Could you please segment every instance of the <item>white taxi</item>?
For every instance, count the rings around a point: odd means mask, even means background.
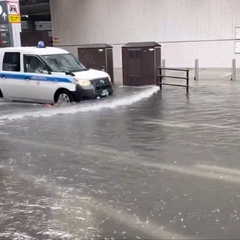
[[[78,102],[83,99],[90,98],[92,99],[100,97],[108,96],[113,94],[113,89],[110,77],[106,72],[92,69],[88,69],[79,62],[80,61],[67,51],[60,48],[52,47],[45,47],[43,42],[39,42],[38,47],[9,47],[0,49],[0,97],[20,101],[47,103],[63,103]]]

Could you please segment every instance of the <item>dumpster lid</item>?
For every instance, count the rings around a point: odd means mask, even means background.
[[[162,46],[156,42],[130,42],[128,43],[123,46],[123,48],[136,47],[151,47]]]
[[[87,48],[91,49],[106,48],[112,48],[112,46],[108,44],[104,43],[100,43],[98,44],[84,44],[78,47],[78,48],[83,49],[87,49]]]

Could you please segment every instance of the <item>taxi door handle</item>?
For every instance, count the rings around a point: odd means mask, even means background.
[[[25,77],[26,80],[30,80],[30,77]]]
[[[1,78],[5,78],[5,75],[1,75]]]

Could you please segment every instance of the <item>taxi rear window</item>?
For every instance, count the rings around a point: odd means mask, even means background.
[[[6,52],[4,56],[2,69],[4,70],[2,71],[14,71],[19,72],[20,70],[20,53],[18,52]]]

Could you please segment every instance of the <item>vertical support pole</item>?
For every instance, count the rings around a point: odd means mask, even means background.
[[[186,88],[188,94],[189,91],[189,69],[187,69],[186,72],[186,85],[187,87]]]
[[[159,79],[160,77],[159,82],[160,89],[162,92],[162,69],[160,66],[159,71]]]
[[[1,11],[0,16],[0,26],[1,24],[0,32],[0,36],[1,40],[0,43],[0,47],[7,47],[11,46],[16,47],[20,47],[21,45],[20,32],[21,34],[21,17],[19,4],[19,0],[8,1],[6,0],[0,0],[0,7]]]
[[[231,80],[234,81],[236,80],[236,59],[232,59],[232,73]]]
[[[166,68],[166,60],[164,59],[162,59],[162,67],[165,68]],[[165,76],[166,74],[166,70],[162,70],[162,75]]]
[[[195,73],[194,80],[198,80],[199,78],[199,59],[195,59]]]

